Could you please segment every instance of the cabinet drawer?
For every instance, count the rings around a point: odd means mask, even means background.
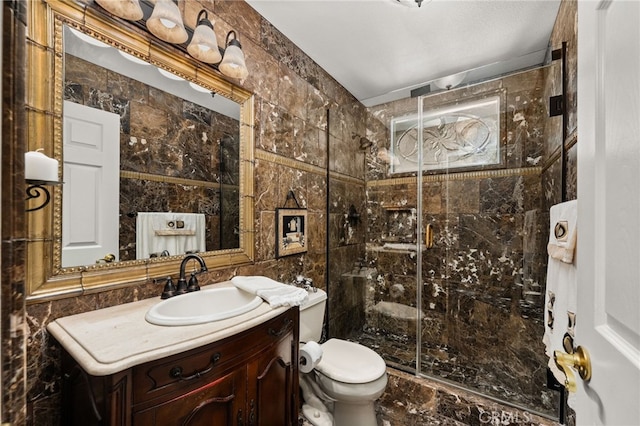
[[[133,406],[143,403],[167,399],[189,392],[217,379],[237,366],[246,364],[257,348],[265,347],[278,342],[292,331],[298,320],[298,309],[294,308],[238,336],[232,336],[217,342],[212,343],[203,347],[137,366],[132,369],[133,387]]]
[[[133,415],[133,425],[173,426],[178,425],[234,425],[241,422],[244,417],[244,406],[246,390],[246,369],[241,367],[191,392],[136,412]]]

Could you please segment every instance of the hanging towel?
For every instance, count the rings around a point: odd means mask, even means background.
[[[546,347],[546,354],[549,358],[548,366],[559,383],[564,384],[565,380],[565,374],[556,364],[554,358],[554,351],[567,352],[562,344],[565,336],[575,337],[576,316],[577,298],[577,257],[575,253],[577,238],[577,199],[553,206],[550,210],[550,225],[549,242],[547,246],[549,257],[548,262],[544,312],[545,330],[543,341]]]
[[[272,307],[287,306],[299,306],[308,298],[308,294],[305,289],[281,283],[264,276],[236,276],[231,279],[232,283],[241,290],[257,295],[269,303]]]
[[[206,252],[205,231],[205,214],[168,212],[138,212],[136,223],[136,259],[147,259],[154,253],[167,252],[171,255],[180,255],[189,252]]]
[[[577,237],[577,210],[576,205],[578,201],[574,200],[553,206],[551,210],[554,211],[555,220],[552,216],[551,222],[550,237],[547,249],[549,256],[565,263],[572,263],[576,247]]]

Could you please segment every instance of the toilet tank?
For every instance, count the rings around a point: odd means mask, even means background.
[[[318,288],[317,291],[308,291],[308,300],[300,306],[300,341],[303,342],[314,341],[318,342],[321,338],[326,304],[327,296],[326,292]]]

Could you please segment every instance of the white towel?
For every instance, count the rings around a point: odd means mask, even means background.
[[[235,286],[244,291],[257,295],[269,303],[272,307],[287,306],[300,306],[308,297],[308,293],[305,289],[281,283],[264,276],[236,276],[230,280]]]
[[[180,255],[190,251],[202,252],[206,251],[205,233],[206,229],[204,214],[171,212],[138,212],[136,223],[136,259],[148,259],[152,253],[160,253],[166,250],[171,255]]]
[[[576,246],[577,238],[577,201],[574,200],[553,206],[552,209],[554,218],[551,222],[550,237],[547,247],[548,255],[565,263],[572,263]]]
[[[549,259],[548,260],[544,315],[545,325],[545,332],[542,340],[546,347],[546,354],[549,358],[548,366],[559,383],[564,384],[565,380],[565,373],[555,364],[554,355],[555,350],[566,352],[562,343],[566,333],[575,338],[576,319],[579,323],[579,318],[576,317],[577,297],[577,256],[574,255],[577,238],[577,199],[553,206],[550,210],[550,230],[548,248]],[[556,232],[559,222],[565,230]],[[568,401],[572,403],[572,398]]]

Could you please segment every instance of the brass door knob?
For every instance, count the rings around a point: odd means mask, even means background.
[[[592,374],[590,357],[588,352],[585,348],[578,346],[574,353],[569,354],[561,351],[554,351],[554,358],[557,365],[562,369],[566,376],[565,387],[569,392],[576,393],[577,387],[575,376],[573,369],[577,371],[580,377],[585,381],[590,380]]]
[[[110,253],[108,254],[106,254],[103,258],[99,259],[96,260],[96,263],[111,263],[115,261],[115,255]]]

